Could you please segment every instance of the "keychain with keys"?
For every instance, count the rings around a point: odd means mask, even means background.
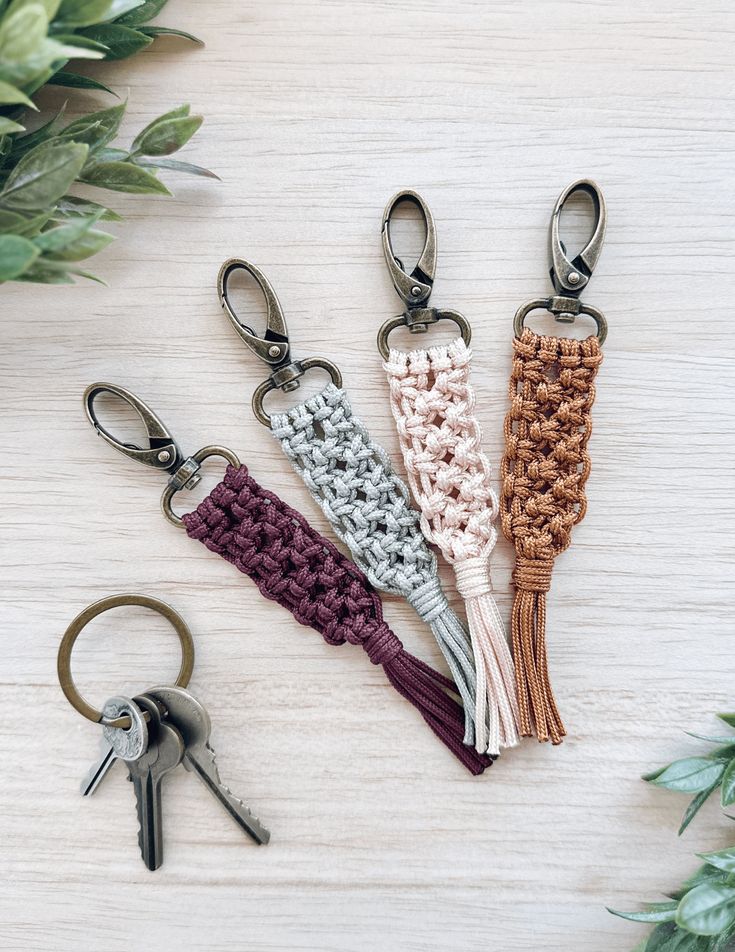
[[[153,597],[136,594],[123,594],[105,598],[89,606],[71,623],[64,635],[59,650],[57,666],[59,679],[64,694],[75,709],[89,720],[103,725],[103,751],[99,762],[94,765],[82,785],[83,795],[92,795],[118,758],[125,762],[135,795],[139,822],[139,844],[144,862],[151,871],[159,868],[163,861],[163,822],[161,788],[164,778],[181,763],[199,778],[241,828],[259,845],[268,843],[270,834],[244,803],[221,782],[214,751],[209,742],[211,725],[207,712],[198,700],[186,690],[194,665],[194,648],[190,631],[183,619],[172,607]],[[174,627],[182,648],[182,664],[174,685],[155,687],[134,698],[118,696],[109,699],[99,712],[79,694],[71,674],[71,655],[76,638],[91,620],[106,611],[125,605],[141,606],[163,615]]]

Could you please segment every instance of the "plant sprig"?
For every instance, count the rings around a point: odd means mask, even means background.
[[[611,913],[627,920],[656,924],[653,930],[634,952],[733,952],[735,948],[735,846],[720,851],[697,854],[705,862],[668,901],[647,904],[641,912],[623,912],[610,909]],[[709,754],[677,760],[643,776],[646,781],[662,788],[695,795],[685,811],[679,831],[680,836],[709,797],[719,788],[722,808],[735,804],[735,735],[707,736],[692,734],[698,738],[717,745]],[[726,713],[717,715],[727,726],[735,728],[735,714]]]
[[[186,143],[201,125],[202,117],[190,115],[189,105],[183,105],[148,124],[136,137],[128,150],[109,148],[116,135],[126,107],[122,104],[82,117],[57,131],[54,121],[34,133],[16,140],[11,156],[16,160],[8,169],[0,169],[0,181],[4,180],[0,194],[0,281],[17,280],[56,284],[73,282],[74,276],[96,279],[78,267],[78,262],[99,252],[113,240],[113,236],[94,227],[101,220],[118,221],[121,217],[106,206],[68,193],[75,182],[115,191],[142,194],[171,194],[157,175],[159,168],[175,168],[215,177],[208,170],[166,158]],[[32,140],[26,150],[25,139]]]
[[[72,283],[75,276],[99,280],[79,267],[79,262],[103,249],[114,237],[95,227],[99,221],[120,221],[120,215],[103,205],[69,191],[77,184],[136,194],[172,194],[157,175],[162,169],[218,178],[211,171],[170,157],[191,139],[202,123],[202,116],[192,115],[187,104],[154,119],[135,138],[129,149],[113,147],[126,106],[125,102],[81,117],[62,127],[63,109],[33,131],[26,131],[24,116],[29,110],[38,111],[32,97],[44,83],[112,92],[102,82],[66,69],[70,60],[118,59],[133,55],[149,45],[156,36],[168,33],[198,42],[197,38],[179,30],[149,25],[168,0],[0,0],[0,282],[15,280],[48,283]]]

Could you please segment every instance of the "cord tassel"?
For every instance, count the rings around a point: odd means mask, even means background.
[[[454,683],[409,653],[383,619],[381,601],[361,571],[291,507],[253,480],[245,467],[228,466],[224,479],[194,511],[182,517],[188,534],[228,561],[254,581],[262,594],[289,609],[297,621],[318,631],[327,643],[337,645],[347,642],[362,645],[372,663],[382,666],[391,685],[419,711],[430,728],[473,775],[479,774],[493,762],[463,744],[464,712],[448,691],[454,691]]]
[[[433,577],[428,579],[423,585],[408,594],[407,599],[422,620],[429,626],[450,670],[454,683],[463,703],[465,714],[465,726],[464,743],[471,746],[475,743],[475,717],[477,681],[472,647],[467,638],[467,633],[459,619],[449,606],[437,578]]]
[[[476,749],[491,755],[499,754],[501,747],[512,747],[518,743],[519,710],[516,697],[513,662],[508,646],[503,622],[491,593],[488,557],[474,557],[454,565],[458,591],[465,601],[478,678],[475,721],[485,727],[483,731],[478,730]]]
[[[475,775],[480,774],[486,765],[459,739],[465,722],[462,710],[446,692],[456,690],[454,683],[405,650],[400,640],[382,619],[382,610],[378,601],[374,618],[366,619],[364,627],[361,631],[348,639],[361,644],[373,664],[382,666],[391,685],[417,709],[429,727],[468,769]]]
[[[553,561],[538,561],[518,558],[512,577],[516,587],[512,618],[512,633],[521,730],[522,736],[532,736],[534,731],[540,742],[551,740],[554,745],[560,744],[566,732],[557,708],[549,677],[545,631],[546,621],[546,594],[550,589]]]

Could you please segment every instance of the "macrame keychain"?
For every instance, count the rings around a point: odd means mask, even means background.
[[[416,708],[433,731],[472,774],[480,774],[491,762],[463,744],[464,720],[463,710],[446,691],[455,691],[453,683],[407,651],[383,619],[380,600],[361,571],[280,498],[259,485],[230,449],[209,445],[186,458],[164,424],[144,402],[124,388],[106,383],[95,383],[85,390],[84,403],[89,422],[106,442],[126,456],[170,475],[162,497],[162,509],[167,519],[228,561],[254,581],[262,594],[287,608],[300,623],[315,628],[329,644],[338,645],[348,642],[361,645],[373,664],[382,666],[391,685]],[[101,394],[112,395],[127,404],[139,415],[147,434],[148,448],[120,441],[100,423],[93,404]],[[229,464],[224,478],[195,511],[180,517],[171,509],[174,495],[180,490],[193,488],[199,480],[200,465],[209,457],[221,457]]]
[[[566,734],[549,680],[545,634],[546,602],[555,558],[570,545],[572,527],[582,520],[586,511],[585,485],[591,469],[587,446],[591,430],[591,410],[595,395],[594,380],[602,359],[601,346],[608,332],[605,318],[598,310],[580,302],[579,295],[588,283],[600,255],[606,226],[605,202],[599,187],[592,181],[580,179],[561,193],[553,212],[550,231],[550,273],[555,295],[533,300],[519,308],[514,318],[514,355],[509,390],[511,406],[504,424],[506,448],[502,463],[501,521],[504,534],[517,550],[513,577],[516,589],[512,620],[512,634],[522,734],[558,744]],[[593,234],[585,248],[571,261],[559,236],[560,215],[565,204],[574,193],[587,194],[593,201],[595,220]],[[597,325],[597,335],[578,340],[537,334],[523,325],[527,315],[535,309],[546,309],[561,323],[572,323],[579,314],[590,315]]]
[[[518,713],[512,661],[501,616],[491,593],[489,562],[496,540],[497,495],[492,487],[489,461],[482,451],[480,426],[475,413],[475,394],[470,382],[470,325],[458,311],[428,307],[436,269],[437,250],[435,222],[427,203],[413,190],[403,190],[390,200],[383,216],[382,239],[386,262],[395,287],[406,306],[406,312],[385,322],[378,333],[378,344],[390,386],[390,401],[411,489],[421,512],[421,528],[426,538],[437,546],[454,570],[458,589],[465,602],[477,670],[476,723],[489,726],[477,732],[477,750],[493,754],[518,742]],[[408,274],[392,248],[389,223],[398,204],[407,201],[417,206],[425,222],[426,236],[422,254],[414,270]],[[462,335],[450,344],[408,352],[388,348],[388,337],[393,329],[406,325],[412,333],[427,332],[429,325],[447,319],[457,324]]]
[[[438,580],[436,559],[422,537],[416,512],[410,507],[408,489],[393,471],[387,452],[372,441],[366,427],[354,416],[337,367],[326,359],[311,357],[301,361],[291,360],[288,333],[282,310],[272,286],[260,269],[243,259],[230,259],[221,267],[217,283],[220,302],[239,336],[259,358],[272,367],[272,374],[255,389],[252,402],[256,418],[271,429],[286,455],[374,588],[406,598],[424,622],[429,625],[449,667],[465,707],[465,743],[473,745],[475,737],[486,734],[485,724],[474,725],[476,678],[472,649],[463,625],[449,607]],[[258,284],[267,302],[267,329],[262,338],[238,319],[228,295],[228,282],[236,271],[247,272]],[[263,407],[264,397],[275,388],[287,392],[298,388],[304,372],[315,367],[326,371],[332,379],[322,392],[285,413],[268,416]]]

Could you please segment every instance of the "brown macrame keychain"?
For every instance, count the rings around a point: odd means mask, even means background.
[[[522,735],[559,744],[566,733],[549,680],[546,645],[546,594],[549,590],[555,558],[570,545],[572,528],[586,513],[585,485],[591,469],[587,446],[591,430],[591,410],[595,395],[595,377],[602,359],[601,347],[608,329],[603,314],[578,300],[580,292],[586,287],[600,254],[606,226],[606,208],[600,188],[590,180],[579,180],[564,190],[558,199],[551,219],[550,240],[551,279],[556,293],[551,297],[528,302],[515,313],[514,356],[509,388],[510,406],[504,425],[506,448],[501,467],[502,488],[500,502],[502,530],[517,552],[513,578],[516,590],[512,616],[512,636]],[[593,233],[586,247],[571,262],[559,237],[559,223],[563,206],[574,193],[586,193],[592,200],[596,220]],[[580,313],[592,317],[597,326],[597,335],[580,340],[538,334],[523,326],[526,316],[535,309],[547,309],[559,322],[572,323]]]

